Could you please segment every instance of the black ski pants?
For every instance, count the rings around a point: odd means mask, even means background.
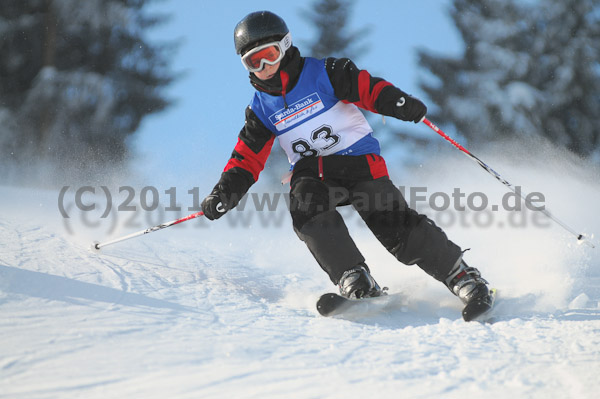
[[[448,239],[446,235],[432,220],[410,208],[399,190],[388,177],[386,172],[384,176],[374,178],[366,162],[360,162],[359,157],[342,156],[344,168],[336,168],[337,158],[324,157],[330,167],[323,170],[323,160],[318,161],[318,167],[305,167],[314,165],[314,161],[306,162],[300,161],[295,170],[291,181],[290,208],[294,229],[301,240],[305,242],[308,248],[324,271],[328,274],[333,283],[337,284],[343,273],[366,261],[352,239],[341,215],[336,210],[337,206],[352,205],[372,232],[385,248],[401,262],[407,265],[415,264],[439,281],[444,281],[451,270],[462,258],[461,248]]]

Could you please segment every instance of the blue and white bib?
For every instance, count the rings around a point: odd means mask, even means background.
[[[380,154],[379,142],[372,136],[372,129],[359,109],[353,104],[345,103],[337,98],[326,71],[324,60],[306,57],[297,85],[285,97],[288,105],[286,109],[282,96],[274,96],[260,91],[256,92],[250,106],[254,112],[267,128],[271,130],[278,138],[281,146],[287,155],[289,162],[293,165],[303,157],[309,156],[346,155],[362,155],[371,153]]]

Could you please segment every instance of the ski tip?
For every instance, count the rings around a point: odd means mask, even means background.
[[[343,305],[347,303],[349,300],[337,294],[333,293],[328,293],[321,295],[316,305],[317,310],[319,314],[326,317],[331,316],[340,312],[344,307]]]
[[[93,250],[97,252],[99,252],[101,248],[99,242],[95,242],[89,247]]]
[[[326,294],[321,295],[319,299],[316,304],[317,311],[318,311],[320,315],[324,316],[328,316],[333,310],[333,308],[330,303],[335,297],[335,294],[330,293],[326,293]]]
[[[462,314],[464,320],[468,322],[473,321],[485,321],[490,312],[493,308],[495,303],[497,292],[497,288],[491,288],[489,291],[489,299],[483,299],[469,304],[463,309]]]

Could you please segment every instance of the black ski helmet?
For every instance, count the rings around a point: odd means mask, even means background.
[[[252,48],[252,46],[268,39],[281,40],[289,31],[284,20],[272,12],[266,11],[252,12],[242,19],[236,26],[234,30],[234,40],[236,53],[242,55],[246,51]]]

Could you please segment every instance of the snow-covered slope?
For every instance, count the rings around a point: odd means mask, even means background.
[[[0,227],[0,398],[325,398],[362,397],[441,398],[595,398],[600,387],[597,375],[600,368],[600,250],[577,245],[574,239],[557,227],[516,226],[499,223],[481,227],[454,222],[444,227],[461,246],[473,248],[465,256],[499,289],[501,297],[493,324],[465,323],[460,319],[460,302],[418,268],[399,265],[346,210],[349,224],[378,281],[398,297],[384,312],[364,318],[320,318],[313,305],[320,294],[334,289],[292,231],[287,220],[268,228],[255,223],[250,227],[232,227],[227,218],[209,225],[198,220],[111,246],[97,253],[88,249],[92,240],[109,238],[101,227],[83,229],[73,221],[64,222],[57,208],[57,193],[2,187]],[[597,208],[600,192],[596,179],[575,163],[523,165],[484,154],[490,163],[525,190],[544,192],[550,209],[563,219],[589,233],[600,232]],[[460,187],[465,192],[484,191],[493,203],[504,194],[502,186],[452,152],[452,162],[445,160],[405,179],[407,185],[426,185],[430,192]],[[133,230],[117,229],[111,237]],[[513,217],[499,212],[495,218]]]

